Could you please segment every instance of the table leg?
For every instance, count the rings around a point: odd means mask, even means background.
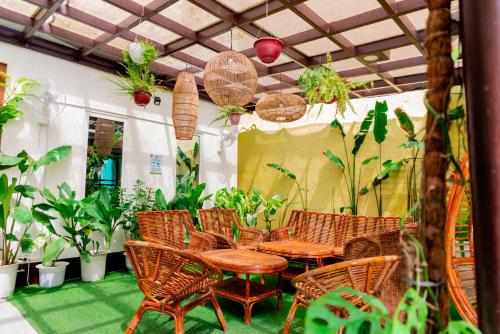
[[[250,275],[248,274],[246,274],[246,279],[245,292],[245,296],[247,299],[250,298]]]
[[[265,277],[263,273],[260,278],[260,284],[264,285],[265,283]]]
[[[252,320],[251,316],[252,308],[254,304],[252,303],[245,303],[245,324],[247,325],[251,324]]]
[[[279,272],[278,275],[278,311],[281,311],[283,306],[283,301],[282,284],[282,272]]]

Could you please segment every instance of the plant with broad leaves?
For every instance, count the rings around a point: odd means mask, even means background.
[[[273,219],[277,212],[287,201],[287,197],[280,193],[278,193],[267,200],[263,199],[264,206],[263,213],[267,231],[271,231],[272,227]]]
[[[127,207],[123,214],[123,218],[120,222],[120,224],[127,233],[127,237],[136,240],[140,240],[140,236],[138,224],[137,212],[153,210],[154,204],[154,193],[152,189],[148,187],[145,187],[144,183],[140,180],[136,180],[135,184],[131,190],[122,192],[120,201],[122,206]]]
[[[177,167],[176,182],[180,182],[181,178],[187,173],[195,173],[195,177],[193,183],[197,184],[199,176],[199,159],[200,145],[198,139],[194,144],[192,149],[187,154],[181,147],[177,147],[177,154],[176,163]]]
[[[418,140],[416,136],[414,123],[405,111],[400,107],[393,110],[396,116],[400,127],[406,134],[407,140],[403,143],[400,146],[409,150],[411,156],[408,158],[410,165],[410,169],[407,175],[407,211],[411,209],[420,200],[419,191],[419,184],[417,177],[416,163],[419,158],[419,153],[424,147],[423,141]],[[421,211],[417,210],[412,214],[414,221],[419,221]]]
[[[5,155],[0,153],[0,170],[4,170],[16,167],[19,171],[19,177],[10,179],[6,174],[2,174],[0,178],[0,231],[2,235],[1,256],[1,260],[0,265],[14,264],[21,249],[25,254],[31,252],[34,248],[34,243],[31,235],[28,231],[35,222],[40,224],[46,228],[50,233],[56,233],[51,221],[56,218],[45,213],[46,207],[42,204],[33,205],[33,200],[38,189],[30,185],[29,182],[32,175],[43,168],[59,161],[71,152],[71,146],[60,146],[48,152],[37,160],[33,159],[27,152],[23,151],[14,157]]]
[[[308,189],[307,191],[307,176],[306,179],[306,187],[303,188],[299,183],[296,175],[290,170],[286,168],[282,165],[274,163],[268,163],[267,166],[279,172],[290,180],[296,185],[297,189],[297,193],[292,197],[291,201],[288,201],[286,209],[288,210],[289,205],[293,204],[293,202],[297,195],[299,196],[301,205],[303,210],[307,211],[308,207],[307,198]],[[286,214],[286,210],[285,211],[285,216]]]
[[[409,288],[405,293],[392,317],[390,317],[387,310],[381,301],[374,296],[349,288],[340,288],[332,292],[324,295],[312,303],[307,311],[305,321],[305,334],[331,334],[341,332],[347,334],[396,334],[407,333],[422,334],[426,333],[428,318],[428,306],[426,302],[425,293],[419,293],[415,288]],[[479,330],[468,323],[461,321],[451,321],[446,328],[441,329],[440,334],[481,334]],[[356,299],[358,306],[354,305],[350,299]],[[349,315],[344,317],[345,313]]]
[[[357,156],[365,140],[374,119],[374,110],[370,110],[363,120],[357,133],[354,137],[354,145],[349,156],[345,137],[347,137],[343,127],[336,117],[329,126],[333,129],[336,129],[340,134],[342,139],[344,151],[344,160],[327,148],[323,153],[328,160],[335,166],[341,170],[344,178],[350,204],[339,208],[342,213],[347,209],[352,214],[358,214],[359,196],[361,191],[359,179],[361,179],[363,168],[367,166],[373,161],[379,159],[376,156],[368,158],[362,161],[359,171],[356,170],[357,162]]]
[[[51,210],[57,212],[62,221],[62,226],[66,233],[63,237],[71,246],[76,248],[85,262],[90,262],[91,257],[91,253],[88,249],[90,244],[92,243],[91,234],[93,229],[90,225],[90,219],[84,213],[81,207],[81,201],[76,199],[76,193],[66,182],[58,186],[58,193],[56,197],[50,190],[46,189],[40,192],[40,193],[47,202],[39,205],[43,205],[45,210]]]
[[[23,114],[19,107],[26,97],[30,96],[32,89],[39,85],[36,81],[26,78],[19,78],[13,82],[10,76],[5,73],[0,71],[0,79],[4,79],[0,83],[0,89],[5,89],[5,97],[2,104],[0,106],[0,135],[2,134],[4,125],[11,120],[16,119]]]
[[[111,243],[115,232],[120,225],[120,220],[123,214],[128,208],[129,204],[127,203],[118,204],[113,198],[112,192],[108,187],[103,187],[79,202],[82,210],[89,219],[88,227],[94,231],[98,231],[103,235],[105,243],[105,251],[109,252],[111,247]]]
[[[50,234],[46,234],[42,233],[34,239],[34,247],[42,249],[42,265],[45,267],[54,267],[57,260],[64,250],[70,247],[71,244],[65,240],[65,238],[61,236]]]

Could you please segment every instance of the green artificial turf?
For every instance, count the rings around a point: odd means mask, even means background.
[[[37,286],[26,287],[17,291],[9,300],[24,316],[39,334],[107,334],[123,333],[133,315],[141,303],[143,296],[137,286],[133,274],[119,272],[115,272],[107,275],[105,279],[97,282],[89,282],[73,281],[65,283],[61,288],[42,289]],[[280,333],[287,315],[293,297],[292,293],[285,293],[283,311],[277,312],[277,297],[260,302],[253,307],[251,325],[245,325],[243,321],[243,308],[240,304],[219,298],[220,305],[229,328],[228,333],[241,334],[262,333]],[[206,306],[200,306],[188,313],[185,319],[185,330],[187,334],[223,333],[219,326],[217,319],[210,305],[206,302]],[[170,316],[149,310],[143,317],[135,333],[174,333],[174,322],[169,320]],[[291,333],[304,333],[303,325],[304,309],[300,307],[297,312]],[[266,282],[273,283],[271,279],[266,278]]]

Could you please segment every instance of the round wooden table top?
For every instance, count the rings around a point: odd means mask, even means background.
[[[282,241],[264,242],[258,245],[258,250],[264,252],[285,256],[301,258],[317,258],[342,255],[342,248],[336,249],[335,247],[324,245],[292,240],[286,240]]]
[[[285,258],[279,256],[262,253],[256,251],[245,249],[220,249],[205,252],[201,254],[201,257],[210,262],[222,270],[238,273],[247,274],[258,274],[273,273],[285,270],[289,264]]]

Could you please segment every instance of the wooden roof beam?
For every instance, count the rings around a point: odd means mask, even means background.
[[[50,2],[50,5],[46,9],[42,9],[38,14],[35,19],[35,23],[25,31],[23,38],[25,41],[29,39],[49,20],[65,0],[54,0]]]

